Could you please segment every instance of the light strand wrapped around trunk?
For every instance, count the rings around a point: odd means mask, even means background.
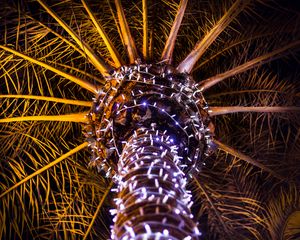
[[[191,195],[186,189],[187,180],[184,173],[179,166],[183,160],[178,154],[178,147],[172,138],[165,132],[156,131],[154,129],[138,129],[128,141],[124,148],[118,164],[117,192],[118,196],[115,200],[118,209],[112,211],[116,216],[114,219],[115,224],[113,230],[113,239],[197,239],[201,235],[194,221],[190,209],[192,204]]]
[[[111,212],[116,214],[112,237],[114,239],[198,239],[200,234],[191,214],[190,208],[191,204],[190,196],[185,187],[188,178],[196,171],[200,171],[203,161],[203,155],[209,155],[214,149],[212,138],[214,128],[209,117],[207,104],[199,88],[190,75],[179,73],[170,65],[162,65],[139,64],[128,66],[124,66],[114,72],[113,76],[95,98],[92,109],[88,115],[89,122],[85,127],[85,134],[89,142],[92,155],[90,165],[95,166],[108,177],[112,177],[117,184],[116,192],[119,194],[116,200],[117,209]]]

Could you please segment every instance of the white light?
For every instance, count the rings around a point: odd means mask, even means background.
[[[184,240],[191,240],[192,239],[191,236],[188,236],[183,239]]]
[[[158,188],[159,188],[159,183],[157,179],[155,179],[155,187]]]
[[[134,234],[133,228],[125,225],[125,228],[129,233],[131,237],[135,237],[135,232]]]
[[[152,232],[150,226],[147,224],[145,224],[145,229],[147,233],[147,234],[151,234]]]
[[[197,235],[201,236],[202,234],[196,226],[194,229],[194,231]]]
[[[109,210],[111,215],[113,216],[117,214],[117,210],[116,209],[112,209],[110,210]]]
[[[167,236],[169,235],[169,231],[166,229],[164,229],[163,232],[164,235]]]
[[[169,174],[165,174],[163,178],[163,182],[164,181],[167,179],[168,175]]]
[[[152,201],[155,197],[153,194],[147,199],[150,201]]]
[[[122,239],[124,240],[128,240],[129,238],[130,237],[126,236]]]

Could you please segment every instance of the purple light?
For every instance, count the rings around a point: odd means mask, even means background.
[[[148,104],[145,102],[143,102],[142,105],[145,106]]]

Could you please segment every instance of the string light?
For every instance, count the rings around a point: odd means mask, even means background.
[[[158,239],[163,236],[172,239],[198,239],[201,233],[193,219],[190,208],[193,203],[191,199],[191,194],[185,187],[189,177],[195,172],[199,171],[204,163],[202,155],[209,155],[214,148],[212,144],[213,132],[207,127],[211,125],[207,104],[198,86],[189,75],[176,72],[171,66],[162,65],[138,64],[129,66],[123,66],[114,72],[113,76],[99,93],[90,112],[87,116],[90,121],[84,127],[84,133],[88,141],[92,153],[90,165],[95,166],[108,177],[112,177],[117,186],[113,191],[118,194],[114,200],[117,208],[110,211],[113,216],[112,239]]]

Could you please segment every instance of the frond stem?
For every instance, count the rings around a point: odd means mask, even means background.
[[[25,16],[38,24],[53,34],[64,42],[78,52],[84,57],[86,57],[85,53],[74,44],[64,37],[47,26],[41,22],[29,15],[25,14]]]
[[[204,53],[210,46],[215,40],[224,30],[236,17],[247,5],[249,1],[247,0],[236,0],[235,2],[230,8],[208,33],[207,33],[203,39],[199,41],[189,55],[178,65],[177,69],[179,72],[183,72],[190,73],[196,63]]]
[[[118,68],[124,64],[123,60],[122,60],[120,55],[116,49],[108,36],[104,30],[104,29],[100,24],[96,17],[93,13],[90,8],[87,4],[85,0],[81,0],[82,3],[89,16],[97,30],[99,34],[103,40],[113,60],[115,64],[115,67]]]
[[[106,80],[103,78],[101,79],[92,74],[74,67],[64,64],[53,61],[51,61],[52,64],[52,62],[59,66],[75,71],[83,75],[88,77],[89,78],[102,84],[106,84],[105,83]]]
[[[103,204],[113,185],[114,183],[112,180],[109,185],[103,195],[101,199],[93,216],[92,220],[89,225],[87,230],[84,235],[83,240],[87,239],[88,236],[96,219]]]
[[[178,9],[177,14],[174,21],[168,38],[162,54],[161,59],[162,61],[166,61],[169,65],[170,63],[171,65],[173,52],[175,44],[175,43],[179,29],[181,25],[182,20],[184,15],[188,0],[181,0]]]
[[[41,6],[45,9],[47,13],[53,17],[58,23],[75,41],[79,46],[86,54],[95,67],[97,68],[104,77],[109,77],[110,75],[111,67],[106,64],[104,60],[97,56],[88,44],[81,39],[61,18],[42,0],[37,0]]]
[[[268,172],[269,173],[275,177],[281,180],[284,180],[284,178],[266,166],[246,155],[240,152],[235,149],[230,147],[225,144],[220,142],[215,139],[212,141],[217,145],[219,149],[236,157],[246,162],[259,168],[264,171]]]
[[[87,112],[81,112],[83,113],[79,113],[60,115],[51,115],[31,116],[25,116],[8,118],[0,119],[0,123],[20,122],[29,121],[50,121],[69,122],[87,122],[88,120],[85,116],[89,113]]]
[[[279,49],[277,49],[271,52],[261,56],[253,59],[241,65],[229,70],[224,73],[218,74],[203,81],[201,83],[200,87],[202,91],[204,91],[209,88],[213,86],[223,80],[230,77],[246,71],[255,67],[271,61],[276,59],[284,52],[292,48],[296,47],[300,45],[300,40],[289,44]]]
[[[38,65],[59,75],[77,84],[95,94],[96,93],[98,92],[96,87],[92,84],[86,81],[85,80],[75,76],[67,73],[56,68],[44,62],[38,60],[32,57],[26,55],[18,51],[12,49],[8,47],[1,45],[0,44],[0,48],[17,56],[23,58],[23,59]]]
[[[300,107],[296,107],[290,106],[292,107],[282,106],[272,106],[256,107],[252,107],[234,106],[226,106],[222,107],[211,107],[209,108],[209,112],[210,116],[222,115],[227,114],[241,112],[254,112],[269,113],[288,112],[298,112],[300,111]]]
[[[131,64],[134,64],[137,59],[138,59],[138,55],[134,40],[131,34],[123,9],[121,4],[121,0],[115,0],[115,4],[117,9],[117,15],[118,17],[121,30],[122,38],[127,49],[129,59]]]
[[[142,4],[143,22],[143,55],[145,60],[147,60],[149,56],[149,45],[148,28],[148,17],[147,4],[147,0],[142,0]]]
[[[90,107],[92,106],[92,102],[90,101],[85,101],[68,99],[52,97],[41,96],[31,95],[0,95],[0,98],[16,98],[38,100],[48,101],[60,103],[75,105],[82,106]]]
[[[229,231],[220,214],[216,207],[212,201],[204,186],[202,186],[202,185],[195,176],[193,176],[193,180],[194,180],[198,188],[202,191],[206,198],[216,215],[219,221],[222,225],[227,236],[231,236],[229,234]]]
[[[5,191],[0,195],[0,199],[19,186],[25,183],[34,177],[38,175],[52,167],[59,163],[70,156],[87,147],[89,143],[85,142],[81,144],[68,152],[64,154],[60,157],[50,163],[38,170],[28,176],[17,183],[16,184]]]

